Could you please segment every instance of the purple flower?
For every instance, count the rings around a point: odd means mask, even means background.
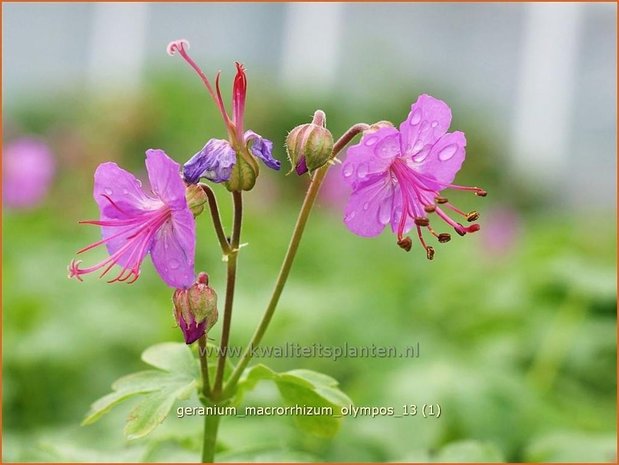
[[[370,237],[380,234],[387,224],[391,224],[392,231],[397,235],[398,245],[409,251],[413,241],[404,235],[414,227],[429,259],[434,256],[434,249],[426,244],[421,229],[426,229],[442,243],[451,239],[448,233],[437,233],[430,225],[429,213],[434,213],[461,235],[479,230],[479,224],[474,224],[466,227],[450,218],[444,209],[450,209],[470,222],[475,221],[479,216],[476,212],[464,213],[451,204],[448,199],[440,195],[441,191],[448,188],[475,192],[479,196],[485,196],[486,192],[479,188],[451,184],[465,159],[466,138],[462,132],[447,133],[451,120],[451,110],[444,102],[427,95],[421,95],[412,107],[407,119],[400,126],[400,131],[391,126],[383,126],[372,132],[366,131],[359,144],[349,147],[342,169],[342,177],[353,189],[345,210],[344,222],[351,231],[361,236]]]
[[[107,274],[115,265],[119,265],[121,269],[118,275],[109,282],[120,281],[134,282],[139,276],[141,263],[149,252],[155,268],[166,284],[174,288],[187,288],[193,284],[195,277],[194,267],[195,245],[195,221],[185,199],[185,186],[179,174],[180,165],[169,158],[163,150],[151,149],[146,152],[146,163],[152,194],[145,193],[139,181],[130,173],[110,162],[99,165],[94,176],[94,198],[100,209],[100,220],[85,221],[81,223],[100,225],[102,230],[102,239],[78,251],[79,254],[103,244],[107,247],[110,256],[92,267],[80,268],[80,261],[74,259],[69,266],[69,276],[82,280],[82,275],[103,269],[101,276]]]
[[[259,167],[253,157],[260,158],[270,169],[280,170],[280,162],[272,156],[273,143],[250,130],[244,132],[244,116],[247,91],[247,80],[244,67],[240,63],[236,63],[237,70],[233,84],[232,95],[232,115],[228,114],[220,91],[219,80],[221,74],[217,73],[214,88],[206,75],[188,54],[189,43],[182,39],[171,42],[168,46],[167,50],[170,55],[179,54],[193,70],[197,73],[220,112],[228,133],[228,141],[217,139],[210,139],[202,150],[194,155],[184,166],[183,175],[187,182],[195,185],[202,176],[217,183],[228,181],[237,162],[237,157],[241,157],[256,175]],[[247,190],[253,188],[253,179],[246,188],[242,190]]]
[[[34,207],[44,199],[49,189],[55,173],[55,162],[53,154],[49,148],[43,141],[32,138],[21,138],[7,144],[3,149],[3,204],[10,208],[27,208]]]
[[[233,168],[236,163],[237,156],[236,152],[227,140],[219,139],[210,139],[203,148],[184,164],[183,169],[183,176],[186,182],[192,184],[196,184],[200,178],[205,178],[217,183],[225,182],[229,179]],[[244,142],[251,154],[260,159],[270,168],[278,170],[280,167],[280,162],[271,156],[273,144],[270,140],[263,138],[252,131],[246,131],[244,135]]]

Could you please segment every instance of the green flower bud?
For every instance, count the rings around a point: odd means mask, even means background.
[[[333,146],[333,137],[330,131],[325,127],[326,119],[324,112],[317,110],[311,123],[300,125],[293,129],[288,135],[286,141],[286,147],[289,159],[291,163],[291,172],[294,171],[299,175],[316,170],[325,164],[331,159]]]
[[[205,192],[199,185],[195,184],[190,184],[186,186],[186,190],[185,195],[188,207],[192,212],[195,218],[202,213],[205,205],[208,200]]]

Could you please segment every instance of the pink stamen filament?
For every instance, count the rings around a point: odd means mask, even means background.
[[[198,75],[200,79],[201,79],[219,110],[223,118],[229,132],[233,130],[234,126],[227,113],[226,112],[225,108],[219,87],[219,77],[220,73],[217,74],[216,79],[216,87],[217,91],[214,90],[207,76],[189,55],[186,50],[183,42],[178,42],[171,44],[170,49],[171,52],[177,51],[186,62]]]
[[[79,254],[110,241],[115,238],[129,234],[126,238],[127,242],[113,254],[99,263],[87,268],[79,268],[80,261],[73,260],[70,265],[70,276],[75,277],[81,281],[81,275],[96,271],[106,266],[100,277],[105,276],[127,251],[132,250],[126,260],[126,266],[121,264],[122,268],[117,277],[107,282],[125,281],[133,275],[134,279],[129,282],[133,282],[139,277],[141,260],[151,243],[154,235],[170,218],[170,211],[168,207],[164,207],[151,213],[129,220],[89,221],[83,222],[89,224],[100,224],[109,227],[120,227],[135,224],[134,228],[126,229],[94,243],[76,252]]]
[[[437,180],[416,172],[407,166],[401,159],[397,158],[391,165],[391,172],[399,184],[403,208],[398,227],[398,240],[402,240],[406,223],[406,214],[413,219],[417,217],[427,217],[427,213],[418,211],[418,203],[424,207],[432,205],[439,218],[460,233],[474,232],[480,229],[478,225],[465,227],[456,222],[434,203],[434,199],[439,197],[439,192],[428,187],[437,184]],[[472,191],[476,193],[486,193],[483,189],[476,187],[471,187],[448,184],[444,188],[451,188],[459,190]],[[418,236],[421,244],[428,251],[428,247],[424,240],[421,227],[416,225]],[[450,203],[446,203],[445,206],[460,215],[467,217],[465,213]],[[431,234],[438,237],[437,233],[429,226],[427,226]]]

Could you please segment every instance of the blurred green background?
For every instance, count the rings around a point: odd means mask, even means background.
[[[486,187],[487,199],[452,192],[449,197],[464,210],[479,210],[481,232],[436,245],[436,259],[429,263],[417,246],[408,255],[398,248],[389,232],[370,240],[350,234],[341,220],[346,191],[339,186],[337,169],[331,172],[311,218],[294,267],[264,344],[377,345],[403,347],[420,343],[420,358],[273,359],[260,361],[278,370],[309,368],[334,376],[358,407],[437,403],[443,408],[440,419],[372,417],[345,418],[338,436],[328,441],[299,434],[289,417],[226,418],[222,423],[220,460],[239,461],[615,461],[616,451],[616,217],[614,206],[604,201],[580,209],[506,167],[504,136],[494,130],[492,108],[458,94],[456,77],[449,86],[422,79],[374,88],[365,99],[348,99],[337,93],[281,93],[267,73],[250,73],[246,126],[275,142],[275,156],[284,162],[280,174],[263,168],[256,188],[246,196],[247,205],[238,283],[233,320],[232,344],[246,344],[266,304],[309,179],[283,175],[288,168],[283,143],[288,130],[308,120],[318,106],[327,113],[329,127],[336,137],[352,124],[388,119],[399,125],[419,93],[428,92],[453,104],[453,127],[468,134],[467,159],[456,181]],[[55,93],[23,95],[4,108],[5,142],[29,134],[44,139],[56,156],[56,174],[47,197],[33,209],[3,209],[3,461],[197,461],[202,418],[170,418],[147,439],[126,443],[121,433],[130,405],[121,406],[92,427],[78,426],[92,401],[107,393],[113,380],[145,367],[138,355],[151,344],[183,340],[172,315],[171,292],[158,278],[147,258],[140,278],[134,285],[110,285],[88,276],[83,284],[66,278],[66,268],[76,250],[99,239],[97,227],[77,225],[77,221],[98,216],[92,196],[92,174],[99,163],[110,159],[145,179],[143,150],[157,146],[181,163],[202,147],[206,139],[225,135],[214,108],[196,79],[178,62],[174,72],[154,66],[138,90],[94,93],[77,83]],[[198,218],[197,268],[208,272],[213,286],[223,295],[226,270],[206,214]],[[278,405],[276,390],[265,383],[247,399],[257,405]],[[220,185],[216,189],[226,224],[230,223],[229,195]],[[231,80],[231,66],[224,62],[224,90]],[[84,257],[87,264],[104,255],[101,250]],[[209,335],[219,342],[219,324]],[[181,405],[198,405],[195,398]]]

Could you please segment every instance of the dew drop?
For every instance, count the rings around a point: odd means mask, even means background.
[[[352,212],[347,213],[344,219],[346,220],[344,221],[349,221],[353,219],[355,216],[355,211],[350,211]]]
[[[357,176],[360,178],[364,178],[367,176],[369,169],[367,164],[362,164],[358,166],[357,171]]]
[[[363,206],[363,210],[366,211],[368,210],[370,205],[369,204],[368,202],[365,202]]]
[[[128,189],[123,189],[122,193],[124,194],[122,195],[128,196],[129,194],[129,193]]]
[[[427,157],[430,151],[430,149],[428,148],[426,148],[422,150],[413,157],[413,161],[419,163],[424,161]]]
[[[349,164],[345,164],[342,171],[344,176],[346,177],[350,177],[353,174],[354,168],[349,162]]]
[[[431,124],[432,127],[435,128],[438,126],[438,121],[433,121]]]
[[[417,154],[424,146],[424,145],[423,141],[419,140],[417,140],[412,147],[412,150],[413,154]]]
[[[391,204],[390,199],[385,199],[381,204],[378,211],[378,219],[380,223],[384,225],[388,224],[391,218]]]
[[[169,267],[174,270],[179,268],[180,264],[177,260],[173,259],[171,259],[168,264],[169,264]]]
[[[453,157],[457,151],[458,146],[455,144],[450,144],[444,148],[439,152],[438,157],[440,161],[447,161]]]
[[[413,113],[410,120],[410,125],[412,125],[413,126],[418,124],[421,120],[421,111],[417,109]]]
[[[112,189],[110,188],[105,188],[104,191],[106,195],[111,196],[113,193]]]
[[[377,142],[378,138],[376,137],[369,137],[365,142],[365,143],[367,146],[371,146],[375,144]]]

